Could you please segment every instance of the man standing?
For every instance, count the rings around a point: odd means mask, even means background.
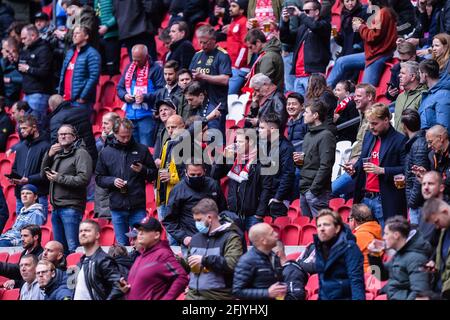
[[[195,49],[193,48],[192,44],[189,40],[189,28],[186,22],[182,21],[175,21],[170,27],[169,33],[171,40],[170,47],[170,51],[167,57],[167,60],[173,60],[177,61],[180,69],[188,68],[195,53]]]
[[[303,145],[304,159],[304,163],[300,175],[300,202],[302,210],[302,214],[311,217],[316,217],[320,210],[328,208],[328,203],[330,198],[332,169],[335,161],[336,139],[334,135],[328,128],[326,123],[327,115],[327,106],[320,100],[315,100],[306,106],[304,114],[304,122],[308,125],[309,131],[305,136]]]
[[[178,106],[180,102],[182,94],[182,91],[178,85],[177,73],[179,68],[178,63],[174,60],[169,60],[164,64],[163,73],[165,82],[165,86],[156,91],[154,96],[154,100],[151,105],[155,105],[162,100],[171,100],[175,106]]]
[[[216,46],[216,37],[214,28],[208,24],[197,29],[197,37],[202,50],[196,53],[192,59],[189,69],[192,70],[194,80],[200,81],[204,84],[209,97],[210,101],[215,108],[221,102],[221,108],[224,117],[227,111],[228,84],[229,79],[232,75],[231,66],[231,61],[229,56],[223,48]]]
[[[176,105],[169,99],[159,101],[156,105],[156,113],[159,117],[159,119],[156,139],[153,157],[154,157],[156,167],[158,168],[160,167],[161,155],[162,149],[169,138],[168,131],[166,128],[167,122],[170,117],[174,115],[178,116],[176,113]],[[180,115],[180,117],[184,127],[184,122]]]
[[[41,168],[41,175],[46,176],[50,183],[50,201],[53,207],[52,220],[53,231],[55,239],[63,244],[66,253],[70,253],[74,252],[78,246],[78,229],[85,209],[87,193],[86,190],[92,174],[93,168],[92,160],[88,152],[86,151],[84,142],[78,138],[78,134],[73,126],[65,124],[61,126],[58,132],[58,142],[52,145],[49,151],[44,157]]]
[[[188,283],[188,274],[177,260],[173,252],[166,241],[161,239],[162,227],[159,221],[151,216],[138,223],[133,226],[138,229],[138,241],[141,248],[142,252],[136,259],[130,270],[127,282],[123,277],[120,282],[122,291],[126,292],[126,300],[175,300],[185,289]]]
[[[128,245],[128,239],[125,235],[133,225],[145,218],[146,214],[145,208],[146,196],[145,184],[156,179],[157,170],[153,158],[145,145],[136,142],[132,137],[133,123],[126,118],[117,120],[113,127],[114,137],[113,141],[102,150],[99,155],[99,160],[95,171],[97,184],[101,187],[110,189],[109,195],[112,220],[118,243],[122,245]]]
[[[62,66],[58,93],[63,96],[65,101],[71,101],[74,107],[81,107],[87,110],[91,111],[96,100],[96,87],[100,75],[101,67],[101,57],[97,50],[88,43],[89,37],[91,31],[85,26],[76,26],[73,33],[73,48],[67,52]]]
[[[350,164],[345,166],[345,170],[351,175],[356,174],[355,191],[354,202],[358,203],[362,202],[368,206],[383,229],[384,227],[384,221],[388,218],[397,215],[402,215],[406,216],[406,203],[405,190],[396,188],[394,181],[394,176],[403,173],[405,157],[405,146],[407,139],[405,136],[394,130],[390,123],[391,115],[387,106],[383,104],[373,104],[366,112],[366,116],[369,123],[370,132],[365,135],[363,142],[361,154],[359,159],[354,166]]]
[[[126,117],[132,121],[134,126],[133,135],[136,141],[150,147],[154,146],[154,138],[155,122],[153,118],[153,112],[154,106],[152,103],[152,96],[156,91],[164,86],[164,81],[162,69],[159,65],[154,63],[149,56],[146,45],[135,45],[132,50],[132,61],[126,68],[117,86],[117,93],[119,98],[126,103]]]
[[[269,224],[264,223],[260,223],[253,226],[249,232],[249,239],[254,246],[240,258],[235,269],[233,283],[233,295],[240,299],[265,300],[278,298],[283,299],[287,292],[287,285],[280,283],[283,281],[282,268],[279,257],[271,250],[276,247],[278,239],[278,235]]]
[[[24,100],[28,102],[30,106],[36,113],[38,122],[43,120],[46,116],[49,96],[52,92],[53,85],[51,80],[52,78],[52,52],[47,42],[39,37],[39,32],[34,25],[26,25],[21,32],[21,37],[24,48],[20,51],[18,69],[21,73],[23,77],[22,88],[25,94]]]
[[[105,253],[100,246],[99,242],[100,236],[100,227],[97,222],[90,220],[85,220],[80,224],[79,231],[79,243],[83,247],[85,254],[81,257],[79,265],[80,268],[76,279],[76,285],[73,300],[113,300],[120,299],[123,295],[119,283],[121,276],[117,264],[114,259]]]
[[[19,265],[21,277],[24,282],[20,290],[20,300],[44,300],[44,294],[39,287],[38,280],[36,276],[36,267],[38,263],[38,260],[36,256],[31,254],[27,254],[20,259]]]

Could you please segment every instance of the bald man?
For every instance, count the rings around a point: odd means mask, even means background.
[[[64,250],[63,246],[60,242],[56,241],[49,241],[45,246],[41,258],[42,260],[46,260],[53,263],[57,269],[64,271],[67,269],[67,265],[66,260],[64,256]]]
[[[278,235],[270,225],[266,223],[260,223],[251,227],[249,231],[249,238],[253,246],[248,252],[241,257],[235,269],[233,284],[233,294],[236,298],[243,299],[283,299],[287,292],[287,287],[283,282],[282,268],[279,257],[271,250],[277,246]]]
[[[132,121],[134,126],[133,133],[133,137],[138,142],[153,148],[155,142],[155,137],[156,123],[153,117],[155,105],[153,105],[152,95],[159,89],[164,87],[164,80],[162,68],[151,60],[148,54],[148,50],[145,45],[139,44],[132,47],[132,62],[126,67],[117,87],[118,96],[126,105],[126,117]]]

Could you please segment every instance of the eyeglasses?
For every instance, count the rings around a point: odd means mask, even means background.
[[[308,14],[312,11],[316,9],[304,9],[303,11],[307,14]]]
[[[40,271],[36,272],[36,276],[37,275],[40,276],[38,275],[43,275],[50,272],[52,270],[48,269],[50,270]]]
[[[70,135],[74,136],[74,134],[72,133],[58,133],[58,136],[63,136]]]

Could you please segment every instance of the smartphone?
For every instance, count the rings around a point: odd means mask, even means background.
[[[290,16],[294,15],[295,12],[295,8],[292,6],[288,6],[287,9],[287,11]]]
[[[396,88],[395,84],[391,83],[392,82],[387,82],[387,86],[389,87]]]
[[[50,167],[46,167],[45,166],[44,171],[48,172],[51,172],[52,171]]]
[[[344,168],[346,168],[346,166],[341,164],[337,164],[341,167]]]
[[[140,162],[136,160],[132,162],[132,165],[137,166]]]
[[[21,179],[22,177],[18,174],[16,172],[12,172],[9,174],[4,174],[5,177],[9,179]]]

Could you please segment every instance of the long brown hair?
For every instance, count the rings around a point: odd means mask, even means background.
[[[436,35],[433,37],[433,41],[435,39],[439,40],[446,49],[442,55],[438,57],[433,53],[432,54],[432,59],[434,59],[439,65],[440,72],[444,68],[450,57],[450,36],[445,33],[441,33]]]
[[[322,94],[326,91],[333,95],[334,95],[332,91],[327,85],[325,77],[321,74],[317,73],[315,73],[310,76],[308,83],[308,88],[306,94],[306,98],[307,100],[311,100],[316,98],[320,98]]]

